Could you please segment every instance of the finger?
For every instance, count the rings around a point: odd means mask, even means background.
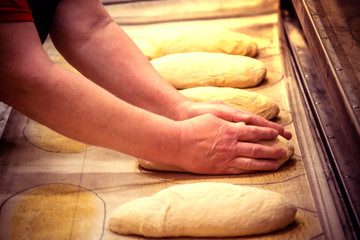
[[[230,113],[229,118],[231,118],[231,121],[236,122],[243,122],[247,123],[251,122],[252,116],[254,114],[241,110],[235,108],[229,104],[228,103],[228,107],[229,107],[227,112],[229,112]]]
[[[258,159],[242,157],[237,157],[239,158],[234,158],[231,164],[227,170],[234,173],[241,173],[253,171],[271,171],[276,170],[280,167],[279,163],[275,160],[265,159]]]
[[[238,126],[237,133],[237,139],[240,141],[249,141],[268,140],[272,140],[276,138],[279,134],[280,133],[276,130],[272,128],[247,125],[245,126],[239,123],[236,124],[237,128]]]
[[[255,172],[252,170],[246,170],[238,168],[232,168],[234,167],[226,169],[223,173],[219,173],[221,174],[243,174]]]
[[[244,142],[238,142],[236,152],[237,156],[254,158],[261,159],[275,159],[282,158],[286,156],[286,150],[279,147],[262,145],[260,144]]]
[[[265,119],[265,118],[252,114],[247,116],[249,117],[248,118],[244,118],[243,122],[244,122],[251,125],[266,127],[272,128],[278,131],[280,135],[287,139],[287,140],[291,139],[292,135],[291,133],[285,130],[282,126],[278,124]]]
[[[250,122],[252,113],[247,112],[236,108],[232,105],[228,103],[216,100],[214,101],[207,102],[209,103],[215,105],[213,106],[218,106],[217,111],[215,115],[225,120],[235,122]]]
[[[225,120],[237,123],[238,122],[248,122],[251,120],[251,116],[246,112],[240,111],[229,104],[225,103],[221,103],[222,105],[221,107],[215,115]]]
[[[292,133],[288,131],[284,130],[284,132],[280,132],[278,133],[286,139],[289,140],[292,138]]]

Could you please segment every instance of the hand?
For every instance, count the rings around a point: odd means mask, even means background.
[[[266,127],[274,129],[278,131],[280,135],[289,140],[292,136],[292,134],[284,129],[281,125],[274,123],[252,113],[237,109],[229,104],[220,101],[204,102],[197,102],[185,101],[177,105],[177,108],[180,113],[179,118],[183,120],[191,118],[205,114],[211,114],[225,120],[233,122],[243,122],[249,125],[257,126]]]
[[[235,123],[220,119],[210,114],[206,114],[180,122],[182,125],[179,153],[174,153],[177,155],[175,164],[187,171],[196,173],[207,174],[236,174],[258,170],[275,170],[279,168],[279,164],[274,159],[283,157],[287,154],[284,149],[277,147],[260,145],[252,142],[258,140],[270,140],[275,139],[278,135],[278,131],[271,128],[245,125],[243,122]]]

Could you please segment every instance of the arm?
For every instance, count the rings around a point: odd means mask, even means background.
[[[119,99],[87,79],[52,63],[43,48],[37,34],[34,24],[30,22],[20,22],[16,23],[0,23],[1,34],[0,39],[0,99],[24,114],[45,125],[69,137],[94,145],[106,147],[154,161],[161,161],[172,158],[167,156],[167,152],[176,152],[178,147],[179,125],[174,121],[133,106]],[[150,156],[159,156],[165,157],[156,159]]]
[[[173,87],[163,80],[161,76],[155,71],[148,60],[125,33],[110,17],[99,1],[95,0],[82,0],[74,1],[62,0],[58,6],[50,35],[56,47],[65,58],[71,64],[85,76],[109,91],[121,99],[139,107],[164,116],[176,119],[174,108],[181,102],[188,100],[179,93]]]
[[[125,101],[152,112],[177,120],[182,120],[208,113],[212,114],[226,120],[236,122],[245,122],[251,125],[274,128],[287,139],[291,139],[291,134],[287,132],[279,125],[252,114],[241,111],[221,103],[197,103],[191,102],[164,80],[154,69],[148,60],[125,33],[110,17],[99,1],[82,0],[72,1],[63,0],[58,6],[51,34],[52,40],[57,48],[71,64],[87,77]]]
[[[110,148],[141,158],[160,163],[174,165],[189,171],[199,173],[240,173],[241,169],[254,170],[273,170],[279,167],[276,161],[270,160],[284,156],[285,151],[279,148],[248,143],[257,139],[274,139],[278,133],[275,129],[251,126],[225,121],[208,114],[204,114],[184,121],[175,121],[134,106],[122,100],[85,78],[53,64],[48,57],[42,46],[33,23],[29,22],[18,22],[16,23],[0,23],[1,34],[0,39],[0,99],[37,121],[69,137],[94,145]]]

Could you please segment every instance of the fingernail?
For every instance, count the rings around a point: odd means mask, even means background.
[[[285,132],[286,134],[286,139],[289,140],[292,138],[292,133],[290,132]]]
[[[251,115],[246,114],[242,113],[241,114],[241,118],[244,120],[249,121],[251,119]]]
[[[274,169],[278,169],[280,166],[279,162],[275,161],[274,160],[274,164],[272,165],[274,165]]]

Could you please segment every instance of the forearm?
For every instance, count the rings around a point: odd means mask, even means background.
[[[54,84],[39,87],[37,91],[25,95],[18,99],[17,107],[26,114],[56,130],[70,137],[87,143],[92,145],[101,146],[114,149],[131,155],[155,161],[164,161],[170,148],[176,151],[178,135],[177,126],[175,122],[165,118],[132,106],[118,99],[91,82],[61,68],[54,66],[50,74],[49,79],[53,79]],[[164,158],[153,158],[153,156],[164,156]]]
[[[61,67],[52,64],[45,54],[39,54],[41,48],[34,45],[32,49],[37,49],[33,52],[29,52],[29,57],[19,57],[20,61],[16,62],[9,55],[0,63],[4,63],[0,70],[1,81],[0,96],[2,100],[24,114],[45,125],[71,138],[93,145],[111,148],[135,156],[157,162],[165,162],[169,159],[174,159],[169,154],[177,151],[179,138],[179,123],[133,106],[119,99],[87,79]]]
[[[177,118],[175,109],[179,102],[188,100],[180,94],[157,73],[147,59],[120,27],[108,17],[101,18],[103,22],[92,28],[85,26],[89,23],[85,21],[79,21],[78,25],[85,29],[77,36],[69,36],[68,25],[64,26],[62,21],[54,22],[54,30],[51,35],[56,46],[69,62],[88,78],[95,82],[125,101],[158,114],[175,119]],[[76,28],[76,23],[72,27]]]

